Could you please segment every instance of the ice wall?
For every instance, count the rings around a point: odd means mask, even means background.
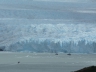
[[[9,46],[8,50],[7,48],[8,51],[23,52],[38,52],[36,53],[45,52],[54,53],[58,52],[69,53],[96,53],[96,42],[88,43],[86,45],[85,40],[79,41],[78,40],[78,44],[74,43],[74,41],[65,42],[59,43],[61,42],[56,42],[49,40],[45,40],[41,42],[32,40],[29,41],[23,42],[18,42]]]
[[[0,0],[0,49],[2,49],[10,51],[22,51],[41,52],[63,52],[82,53],[94,53],[96,52],[95,48],[96,40],[96,33],[95,35],[96,29],[96,5],[95,0]]]
[[[6,47],[5,50],[12,51],[22,51],[39,52],[55,52],[55,51],[60,52],[64,52],[81,53],[93,53],[95,52],[96,36],[95,31],[96,33],[96,25],[94,24],[86,24],[88,25],[84,24],[26,24],[28,25],[24,24],[0,24],[0,42],[1,40],[0,45],[1,47],[4,46]]]

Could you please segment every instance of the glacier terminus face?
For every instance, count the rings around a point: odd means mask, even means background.
[[[95,1],[88,0],[82,1],[77,0],[70,1],[72,0],[66,1],[68,0],[59,0],[61,1],[56,0],[50,1],[52,0],[44,0],[46,1],[40,0],[25,0],[17,1],[15,0],[10,3],[10,0],[0,1],[0,49],[4,49],[5,51],[26,52],[49,52],[53,53],[55,52],[74,53],[95,53],[96,51],[96,23],[96,6]]]

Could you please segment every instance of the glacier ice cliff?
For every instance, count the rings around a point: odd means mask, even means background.
[[[6,51],[15,51],[19,52],[23,51],[32,52],[51,52],[51,53],[55,52],[74,53],[96,53],[96,12],[96,5],[95,0],[84,0],[86,1],[80,0],[0,0],[0,49],[4,49]]]
[[[5,50],[10,51],[20,51],[18,52],[22,51],[35,52],[64,52],[68,53],[66,52],[79,53],[95,53],[96,51],[95,49],[96,45],[96,33],[95,35],[96,29],[96,25],[94,24],[86,24],[88,25],[84,24],[0,24],[0,45],[1,47],[4,46],[6,47]]]

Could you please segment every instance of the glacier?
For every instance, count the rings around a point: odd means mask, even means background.
[[[0,27],[0,46],[3,47],[1,46],[6,46],[6,48],[5,49],[9,51],[23,51],[40,52],[52,52],[56,51],[60,52],[64,52],[68,53],[66,52],[79,53],[77,52],[83,53],[81,52],[86,53],[92,53],[96,51],[95,49],[96,45],[96,33],[95,35],[96,29],[96,25],[94,24],[87,24],[87,27],[86,24],[26,24],[28,25],[20,24],[1,24]]]
[[[0,1],[0,49],[4,49],[5,51],[22,52],[49,52],[53,53],[55,52],[74,53],[96,53],[96,23],[96,4],[94,0],[84,0],[86,1],[78,0],[59,0],[61,1],[56,0],[50,1],[52,0],[19,0],[2,0],[4,1]]]

